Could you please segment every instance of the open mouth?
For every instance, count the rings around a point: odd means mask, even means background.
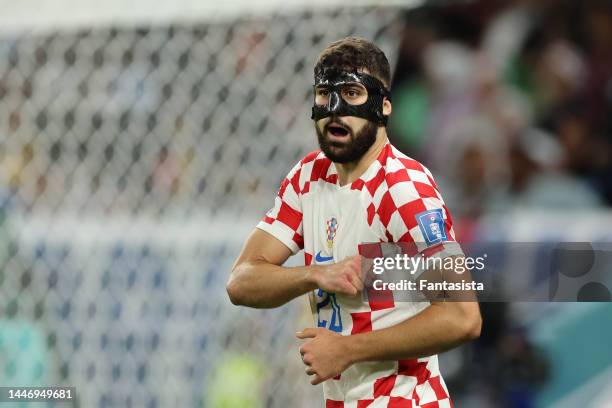
[[[339,137],[344,137],[348,135],[349,134],[349,130],[345,127],[337,123],[332,123],[327,126],[328,133],[329,132],[332,136]]]

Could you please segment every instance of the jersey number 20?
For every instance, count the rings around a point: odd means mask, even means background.
[[[340,308],[337,302],[335,294],[331,294],[320,289],[319,289],[317,293],[318,298],[319,297],[323,299],[317,303],[317,311],[318,327],[328,328],[330,330],[340,333],[342,332],[342,321],[340,312]],[[331,315],[329,322],[325,319],[321,319],[321,310],[326,309],[328,305],[331,306]]]

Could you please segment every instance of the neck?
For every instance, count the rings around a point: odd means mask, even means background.
[[[338,174],[338,180],[340,187],[351,183],[358,179],[378,157],[384,146],[388,141],[385,127],[380,127],[377,133],[376,140],[366,153],[357,161],[346,163],[334,163]]]

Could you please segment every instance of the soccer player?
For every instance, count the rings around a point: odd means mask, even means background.
[[[282,183],[273,207],[252,232],[234,266],[226,288],[232,303],[257,308],[277,307],[304,294],[309,295],[316,328],[307,328],[297,333],[297,337],[306,340],[299,350],[312,384],[323,383],[326,407],[452,407],[452,402],[438,367],[437,354],[479,336],[482,322],[477,302],[371,302],[360,296],[364,286],[359,249],[361,243],[382,242],[399,242],[414,246],[424,257],[457,257],[463,254],[454,239],[451,217],[428,169],[400,152],[389,143],[386,132],[387,119],[393,109],[389,95],[390,67],[386,56],[376,45],[361,38],[349,37],[333,43],[323,50],[314,69],[314,103],[312,117],[321,150],[310,153],[294,166]],[[305,266],[288,268],[280,266],[300,249],[304,250]]]

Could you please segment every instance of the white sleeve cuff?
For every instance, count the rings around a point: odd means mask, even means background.
[[[270,234],[276,238],[280,241],[291,250],[292,254],[295,255],[300,249],[293,239],[296,233],[295,231],[283,223],[277,220],[274,221],[270,224],[262,220],[257,224],[256,228],[264,231]]]

